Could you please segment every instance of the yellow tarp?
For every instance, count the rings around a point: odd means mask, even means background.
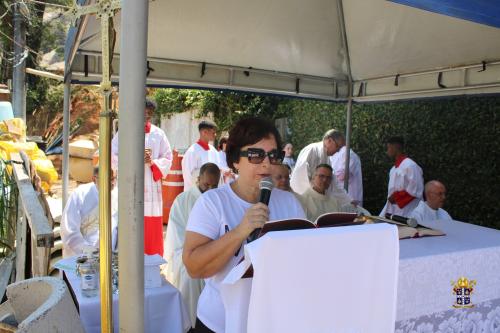
[[[10,160],[11,156],[11,153],[17,153],[21,151],[24,151],[32,161],[38,175],[41,179],[43,189],[48,192],[52,183],[58,179],[58,174],[50,160],[46,156],[44,152],[38,148],[37,144],[33,142],[21,143],[23,142],[4,141],[0,141],[0,156],[6,160]]]
[[[0,122],[0,140],[8,141],[13,140],[11,141],[26,142],[26,126],[22,118],[14,118],[6,120]]]

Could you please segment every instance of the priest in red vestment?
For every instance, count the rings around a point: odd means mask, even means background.
[[[390,170],[387,201],[380,215],[383,216],[387,213],[408,217],[413,210],[417,207],[422,198],[424,186],[423,175],[423,171],[417,163],[407,156],[404,152],[404,140],[400,137],[392,137],[387,142],[387,155],[394,160],[394,165]]]
[[[144,163],[145,163],[144,174],[144,252],[149,255],[156,254],[163,256],[163,227],[162,220],[163,214],[162,191],[162,178],[166,176],[172,164],[173,157],[169,142],[164,131],[150,122],[152,116],[156,107],[156,103],[152,100],[146,99],[145,112],[145,142]],[[117,132],[112,141],[112,165],[115,170],[118,166],[118,134]]]

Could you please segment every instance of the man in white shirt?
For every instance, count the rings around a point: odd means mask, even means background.
[[[348,193],[358,205],[362,206],[363,202],[363,192],[362,171],[360,157],[350,148],[349,172]],[[338,149],[330,158],[332,168],[337,181],[340,186],[343,186],[346,173],[345,166],[345,162],[347,150],[345,144],[345,138],[342,133],[338,132],[338,134],[334,136],[334,141]]]
[[[80,255],[87,249],[99,247],[99,197],[97,184],[98,178],[98,168],[94,167],[93,182],[81,185],[76,188],[69,197],[63,212],[61,220],[61,237],[63,244],[63,258]],[[117,231],[117,194],[114,189],[111,196],[112,208],[112,249],[116,249]],[[114,185],[114,178],[112,182]]]
[[[299,198],[308,219],[313,222],[320,216],[326,213],[337,212],[341,211],[341,205],[336,197],[329,197],[326,193],[333,179],[333,170],[329,164],[321,164],[316,167],[314,175],[312,179],[310,188],[305,191]]]
[[[303,194],[306,190],[310,188],[310,182],[315,172],[317,166],[321,164],[327,164],[331,166],[331,162],[329,157],[336,153],[341,148],[335,143],[335,138],[339,133],[336,129],[331,129],[325,133],[322,141],[310,144],[302,149],[297,159],[294,170],[292,172],[290,182],[292,189],[299,194]],[[352,203],[353,201],[352,197],[346,193],[342,186],[333,178],[327,193],[327,195],[338,199],[342,206]]]
[[[150,255],[156,254],[163,255],[163,212],[162,189],[162,180],[168,173],[172,164],[173,156],[167,136],[162,129],[154,125],[150,121],[156,108],[156,103],[150,99],[146,99],[145,108],[145,122],[144,126],[145,132],[144,175],[144,253]],[[118,165],[119,135],[117,132],[112,141],[112,167],[117,170]]]
[[[436,180],[431,181],[427,182],[424,189],[426,201],[420,201],[419,205],[411,212],[410,217],[416,218],[419,223],[422,222],[438,220],[452,220],[451,216],[442,208],[444,205],[446,198],[446,189],[444,185],[440,182]]]
[[[201,279],[193,279],[189,276],[185,267],[182,261],[182,254],[184,245],[186,228],[187,222],[192,208],[197,200],[204,192],[218,187],[220,176],[220,169],[216,164],[210,163],[206,163],[200,169],[197,185],[178,195],[174,201],[170,212],[166,235],[164,256],[167,262],[166,277],[170,283],[179,289],[188,308],[192,323],[196,323],[196,311],[199,296],[204,286],[204,281]]]
[[[204,120],[198,124],[199,134],[199,140],[188,148],[183,157],[182,162],[182,171],[184,182],[184,191],[188,190],[195,185],[201,166],[209,162],[216,164],[224,171],[226,171],[220,160],[219,153],[210,142],[214,142],[216,135],[216,125],[212,122]]]
[[[423,171],[414,161],[405,155],[404,150],[404,140],[400,137],[392,137],[387,142],[387,155],[394,160],[395,164],[390,170],[387,201],[379,216],[383,216],[387,213],[408,217],[413,210],[417,207],[422,197],[423,191]]]

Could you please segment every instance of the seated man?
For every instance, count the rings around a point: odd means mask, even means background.
[[[99,248],[99,197],[97,184],[99,168],[94,166],[93,175],[93,182],[78,186],[69,197],[63,212],[61,220],[61,237],[63,244],[63,256],[64,258],[83,254],[84,249]],[[114,189],[111,194],[112,208],[112,249],[115,250],[117,237],[117,194]],[[112,177],[112,185],[115,181]]]
[[[173,203],[170,213],[165,242],[165,252],[164,256],[167,262],[166,275],[167,280],[180,290],[189,313],[193,324],[196,322],[196,311],[199,296],[204,286],[204,281],[201,279],[192,279],[188,274],[182,260],[182,256],[185,237],[186,226],[190,212],[196,201],[204,192],[210,189],[217,188],[220,178],[220,169],[215,163],[207,163],[201,166],[196,186],[193,186],[188,190],[178,195]]]
[[[421,201],[417,207],[413,210],[410,216],[416,219],[419,223],[421,222],[437,220],[452,220],[451,216],[444,210],[442,208],[444,204],[446,197],[446,190],[445,185],[435,179],[426,183],[424,190],[426,201]]]
[[[314,222],[317,218],[323,214],[333,212],[337,212],[341,211],[341,205],[337,198],[326,195],[326,193],[332,181],[333,174],[333,170],[331,166],[327,164],[321,164],[316,167],[316,169],[311,181],[311,186],[299,197],[307,217],[310,221]]]

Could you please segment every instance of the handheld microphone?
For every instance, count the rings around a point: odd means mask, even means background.
[[[271,177],[265,177],[260,181],[259,186],[260,190],[260,195],[259,202],[268,205],[270,200],[272,190],[274,186]],[[255,240],[258,236],[262,228],[257,228],[252,231],[246,242],[249,243]]]
[[[416,219],[414,218],[409,218],[393,214],[386,213],[385,216],[388,219],[398,222],[406,224],[411,227],[415,227],[414,228],[418,226],[418,223]]]

